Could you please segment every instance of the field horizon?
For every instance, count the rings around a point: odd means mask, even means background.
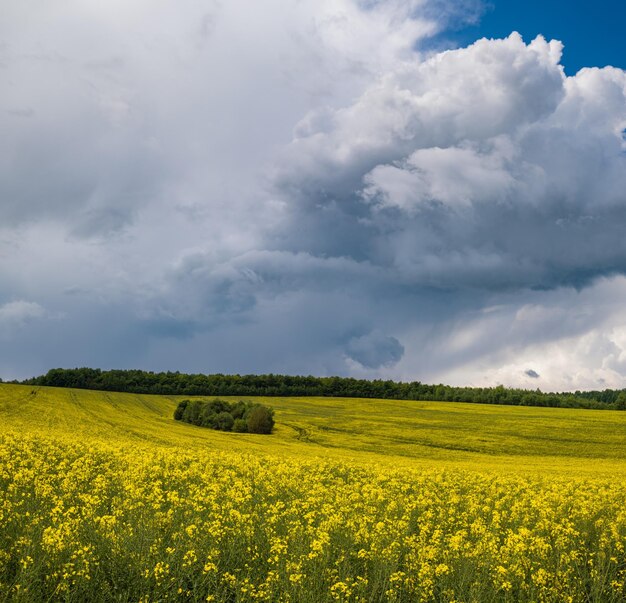
[[[390,461],[404,465],[439,465],[478,469],[545,471],[563,471],[582,474],[626,475],[626,413],[619,411],[510,406],[438,401],[431,402],[364,398],[220,396],[223,400],[255,400],[271,407],[276,411],[276,425],[271,436],[225,433],[177,422],[172,418],[176,406],[181,399],[211,399],[215,396],[173,396],[6,384],[0,384],[0,412],[4,418],[4,427],[51,434],[70,435],[79,428],[83,437],[123,443],[147,443],[160,446],[226,450],[267,454],[290,454],[332,458],[337,460],[386,463]]]

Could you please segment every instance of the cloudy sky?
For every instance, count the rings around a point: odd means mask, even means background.
[[[594,2],[589,14],[574,15],[565,1],[524,3],[524,13],[502,0],[487,5],[478,0],[123,0],[0,1],[0,377],[25,378],[58,367],[84,366],[196,372],[330,374],[477,385],[506,385],[559,390],[626,387],[626,47],[615,24],[623,23],[620,2]]]

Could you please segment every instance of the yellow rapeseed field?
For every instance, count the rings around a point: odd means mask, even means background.
[[[177,398],[0,385],[0,601],[77,601],[355,602],[626,601],[626,413],[437,403],[327,399],[262,399],[277,410],[275,435],[225,434],[172,421]]]

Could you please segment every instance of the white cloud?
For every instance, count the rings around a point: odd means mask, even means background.
[[[502,383],[509,386],[555,390],[622,388],[626,377],[626,312],[621,301],[626,293],[626,278],[621,276],[600,280],[580,291],[564,288],[547,291],[535,291],[495,294],[496,306],[459,313],[454,320],[440,325],[429,349],[426,369],[431,381],[445,381],[460,385],[487,386]],[[407,349],[409,358],[417,352]]]
[[[366,184],[363,192],[364,198],[381,207],[395,207],[413,215],[424,205],[438,202],[454,210],[472,206],[474,202],[495,203],[509,196],[518,183],[511,173],[511,145],[508,138],[497,138],[490,141],[491,148],[481,150],[477,144],[464,143],[457,147],[420,149],[413,153],[399,165],[379,165],[363,178]]]
[[[8,5],[0,25],[0,124],[3,134],[0,168],[0,276],[3,286],[0,326],[11,340],[11,359],[0,359],[1,369],[23,377],[59,364],[212,371],[334,373],[456,382],[525,384],[555,389],[584,384],[617,384],[625,372],[621,277],[596,279],[626,272],[626,149],[622,133],[626,125],[626,76],[620,69],[587,69],[568,79],[560,65],[561,43],[538,38],[527,44],[516,33],[503,40],[481,40],[467,48],[438,53],[422,53],[420,44],[452,21],[476,19],[481,3],[432,0],[351,0],[179,3],[135,2]]]
[[[440,53],[423,63],[403,64],[370,87],[353,105],[325,115],[320,132],[308,121],[304,134],[291,144],[276,180],[294,224],[308,223],[310,231],[290,241],[292,249],[332,255],[352,255],[386,267],[418,285],[488,289],[585,285],[594,277],[626,270],[626,246],[619,227],[626,219],[626,156],[623,151],[622,131],[626,120],[626,74],[618,69],[584,70],[572,78],[566,78],[560,65],[561,44],[538,38],[526,45],[517,33],[504,40],[480,40],[468,48]]]

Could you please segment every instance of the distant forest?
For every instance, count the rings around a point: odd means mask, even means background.
[[[336,377],[291,376],[270,374],[264,375],[185,374],[178,372],[150,372],[138,370],[104,370],[87,368],[63,369],[51,369],[46,375],[24,380],[22,384],[137,393],[194,396],[308,396],[374,398],[434,401],[452,401],[491,404],[626,410],[626,390],[580,391],[572,393],[545,393],[538,390],[513,389],[501,386],[486,388],[456,387],[439,384],[430,385],[419,382],[397,382],[389,380],[370,380]]]

